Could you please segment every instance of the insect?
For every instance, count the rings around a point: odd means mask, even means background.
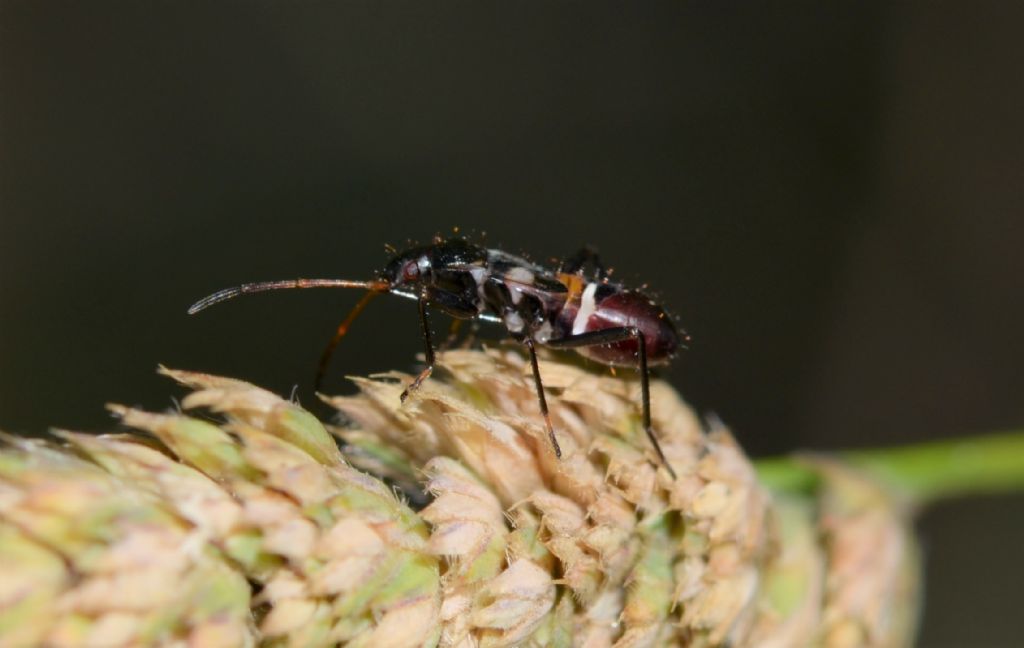
[[[614,367],[635,367],[640,375],[643,424],[647,435],[664,467],[674,476],[651,426],[649,366],[667,363],[683,341],[689,341],[689,336],[677,330],[663,308],[645,294],[612,282],[594,249],[584,248],[564,261],[555,271],[502,251],[480,247],[460,238],[438,239],[431,244],[396,253],[376,279],[365,281],[338,279],[301,279],[252,283],[221,290],[196,302],[188,311],[192,315],[210,306],[244,294],[281,289],[319,288],[362,288],[368,291],[343,321],[321,356],[315,383],[318,389],[334,350],[355,319],[375,296],[386,293],[417,300],[427,365],[401,394],[402,402],[430,376],[435,366],[435,350],[427,310],[436,309],[458,320],[483,320],[502,324],[513,339],[524,344],[529,353],[540,409],[553,451],[560,459],[561,450],[551,422],[536,353],[537,344],[556,349],[573,349],[590,359]]]

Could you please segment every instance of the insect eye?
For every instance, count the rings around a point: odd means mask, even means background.
[[[420,272],[418,265],[416,261],[410,261],[403,266],[402,273],[403,279],[410,281],[416,280],[419,276]]]

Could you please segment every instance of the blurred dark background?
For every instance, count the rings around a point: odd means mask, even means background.
[[[625,282],[650,284],[693,334],[693,346],[665,374],[698,409],[724,417],[753,454],[893,444],[1010,428],[1024,424],[1024,254],[1024,76],[1024,3],[882,3],[730,4],[516,3],[52,2],[1,0],[0,5],[0,429],[37,434],[51,425],[99,431],[114,425],[101,406],[111,400],[162,409],[179,390],[153,373],[157,363],[235,375],[312,403],[311,379],[320,349],[358,295],[344,291],[301,291],[254,296],[187,318],[186,306],[212,290],[245,281],[303,276],[368,278],[386,259],[382,248],[452,230],[486,232],[486,243],[544,261],[593,243]],[[994,497],[941,505],[922,517],[929,583],[921,646],[1018,646],[1024,498]],[[337,356],[327,390],[346,390],[343,374],[412,367],[420,345],[414,304],[403,300],[380,300],[361,318]]]

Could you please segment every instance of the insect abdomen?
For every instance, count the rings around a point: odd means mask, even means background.
[[[623,327],[635,327],[643,334],[649,364],[662,364],[671,359],[679,344],[679,337],[671,319],[663,309],[642,293],[622,290],[607,284],[592,283],[587,285],[574,308],[565,308],[562,315],[564,324],[570,326],[572,335]],[[607,365],[637,367],[638,363],[638,341],[632,339],[605,345],[590,346],[577,349],[584,356]]]

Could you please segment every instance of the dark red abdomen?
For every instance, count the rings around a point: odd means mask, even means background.
[[[615,291],[605,296],[598,295],[592,311],[585,322],[575,322],[574,333],[587,332],[623,327],[637,327],[644,337],[649,365],[663,364],[669,361],[679,345],[679,336],[668,314],[650,298],[638,292],[624,291]],[[577,349],[582,355],[607,365],[637,367],[639,362],[638,355],[638,343],[634,338],[621,342]]]

